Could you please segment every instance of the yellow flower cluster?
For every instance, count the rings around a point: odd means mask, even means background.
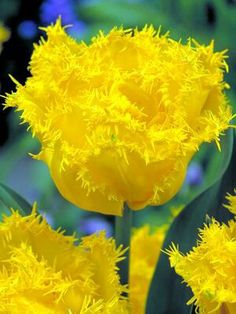
[[[24,217],[20,216],[15,210],[10,217],[5,217],[0,227],[0,313],[53,314],[79,314],[129,314],[144,314],[149,287],[160,252],[167,228],[161,227],[151,234],[148,226],[137,229],[132,236],[131,247],[129,302],[120,295],[128,289],[120,285],[117,270],[117,262],[123,259],[123,251],[121,247],[116,250],[114,240],[105,238],[104,233],[96,234],[82,238],[81,242],[76,246],[74,236],[65,236],[62,232],[54,231],[41,216],[37,215],[34,207],[31,215]]]
[[[38,137],[42,145],[41,153],[36,157],[47,163],[52,177],[62,195],[71,202],[84,209],[121,216],[124,202],[127,202],[131,209],[138,210],[149,204],[161,204],[169,200],[179,189],[184,179],[188,162],[202,143],[214,140],[219,144],[219,134],[228,128],[231,117],[231,111],[222,91],[229,86],[223,82],[224,71],[227,67],[224,52],[214,52],[213,42],[208,46],[201,46],[191,39],[185,45],[169,38],[167,34],[162,35],[152,27],[144,27],[141,31],[118,28],[113,28],[107,36],[100,32],[89,45],[83,42],[78,43],[67,35],[58,19],[57,23],[46,28],[47,39],[41,39],[39,45],[35,45],[29,68],[31,73],[24,86],[17,82],[17,91],[7,96],[6,107],[17,107],[22,113],[22,119],[29,124],[34,135]]]
[[[31,215],[24,217],[13,211],[11,217],[5,217],[0,227],[0,313],[50,314],[128,314],[127,301],[120,296],[126,288],[120,285],[117,269],[117,262],[122,259],[122,247],[116,248],[114,239],[106,239],[104,233],[96,234],[83,238],[80,243],[76,246],[74,236],[66,236],[62,233],[52,230],[43,218],[37,215],[34,209]]]
[[[190,286],[194,295],[188,302],[188,304],[194,303],[197,307],[200,314],[235,314],[236,312],[236,223],[235,219],[228,222],[228,224],[221,224],[213,219],[211,224],[200,231],[200,240],[197,246],[192,249],[188,254],[183,255],[174,244],[167,252],[170,258],[171,267],[174,267],[177,274],[183,277],[188,286]],[[232,212],[236,213],[236,196],[230,196],[231,204],[228,206]]]
[[[134,232],[131,242],[130,271],[130,296],[129,300],[132,314],[144,314],[149,288],[155,268],[157,262],[159,257],[162,245],[166,232],[166,228],[162,227],[158,228],[155,232],[151,234],[148,225],[138,229]]]

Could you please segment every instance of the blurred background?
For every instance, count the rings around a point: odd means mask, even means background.
[[[232,87],[227,93],[232,106],[236,103],[236,42],[235,38],[236,28],[236,0],[108,0],[0,0],[0,28],[2,24],[10,31],[10,37],[3,45],[0,57],[0,94],[4,95],[14,89],[14,84],[9,77],[9,73],[23,84],[29,74],[27,67],[33,48],[33,43],[38,41],[45,34],[38,28],[53,23],[60,14],[64,25],[72,25],[68,30],[69,34],[79,41],[83,40],[87,42],[100,30],[109,31],[113,26],[136,27],[141,28],[146,24],[153,24],[157,29],[161,24],[163,32],[169,30],[172,38],[181,39],[184,43],[188,37],[193,37],[201,43],[207,44],[214,38],[216,50],[228,49],[228,62],[230,71],[226,76],[226,80]],[[11,110],[3,110],[0,105],[0,181],[15,190],[31,203],[37,200],[38,208],[52,226],[56,228],[60,226],[69,233],[75,230],[81,235],[86,235],[101,229],[106,229],[108,236],[113,234],[113,217],[105,216],[84,211],[75,207],[63,199],[57,191],[55,186],[51,179],[46,165],[31,158],[28,153],[38,153],[40,146],[36,139],[32,139],[30,132],[26,132],[27,125],[20,125],[19,115]],[[139,226],[148,223],[154,228],[159,225],[169,223],[178,212],[198,194],[208,184],[217,167],[219,156],[215,143],[213,143],[207,146],[203,145],[190,164],[185,181],[181,190],[175,198],[165,206],[155,207],[150,207],[146,210],[135,213],[135,225]],[[1,103],[5,101],[2,97]]]

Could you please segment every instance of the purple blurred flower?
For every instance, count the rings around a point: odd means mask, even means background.
[[[85,23],[78,21],[78,18],[75,11],[75,1],[73,0],[44,0],[41,6],[40,11],[40,18],[42,22],[44,25],[48,25],[55,22],[60,15],[62,20],[62,25],[71,25],[71,27],[66,29],[69,34],[70,34],[75,36],[80,35],[84,32],[85,28]]]
[[[186,179],[186,183],[189,185],[193,186],[200,185],[203,181],[203,170],[201,164],[200,164],[196,162],[191,162],[189,166],[187,172]]]
[[[37,25],[34,21],[30,20],[23,20],[18,26],[17,31],[20,37],[21,37],[25,39],[33,39],[36,35],[38,31],[38,29]]]
[[[106,219],[98,217],[89,217],[91,218],[87,218],[83,219],[79,227],[79,232],[81,232],[85,234],[85,235],[89,235],[99,231],[105,230],[106,232],[106,236],[108,237],[112,236],[113,232],[112,226],[111,225]]]

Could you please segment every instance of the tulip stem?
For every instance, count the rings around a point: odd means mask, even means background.
[[[129,283],[129,272],[130,252],[130,241],[131,237],[132,219],[132,211],[128,206],[125,202],[123,216],[119,217],[120,216],[116,216],[115,223],[115,235],[117,247],[118,246],[122,244],[124,248],[129,248],[126,252],[125,255],[125,259],[120,262],[119,265],[119,271],[121,284],[126,285]]]

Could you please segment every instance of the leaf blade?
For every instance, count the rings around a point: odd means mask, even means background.
[[[32,209],[32,206],[21,196],[16,192],[7,186],[2,183],[0,183],[0,200],[3,205],[4,206],[5,206],[4,212],[8,209],[10,213],[10,209],[12,208],[19,211],[22,215],[26,215],[31,213]]]

